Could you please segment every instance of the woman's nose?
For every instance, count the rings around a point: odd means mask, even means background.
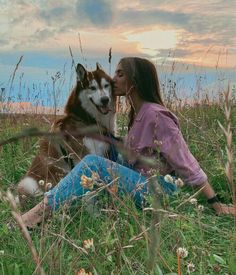
[[[116,75],[114,75],[112,79],[113,85],[116,80]]]
[[[114,88],[116,84],[116,81],[113,80],[112,83],[112,87]]]
[[[116,82],[115,77],[114,76],[111,83],[113,87],[114,86]]]

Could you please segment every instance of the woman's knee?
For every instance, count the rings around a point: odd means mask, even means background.
[[[106,159],[102,157],[94,154],[89,154],[87,155],[81,159],[81,162],[87,164],[93,164],[99,161],[100,162],[102,161],[100,160]]]

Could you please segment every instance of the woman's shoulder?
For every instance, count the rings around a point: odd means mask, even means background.
[[[175,114],[174,114],[166,107],[162,105],[155,103],[153,103],[145,102],[143,106],[143,112],[144,118],[148,119],[149,120],[153,119],[166,120],[173,120],[176,124],[180,123],[178,121],[178,119]]]
[[[154,113],[162,112],[166,113],[164,112],[170,112],[166,107],[160,104],[149,102],[144,102],[142,106],[143,111],[146,113],[151,113],[155,112]]]

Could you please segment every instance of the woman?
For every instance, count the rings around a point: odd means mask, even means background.
[[[154,168],[162,175],[170,174],[174,172],[183,179],[186,184],[199,188],[209,202],[215,210],[217,214],[231,214],[236,215],[236,209],[221,203],[218,197],[209,183],[206,175],[200,167],[197,161],[190,152],[182,136],[176,116],[166,109],[161,98],[160,87],[156,70],[154,65],[148,60],[136,57],[129,57],[121,59],[116,69],[114,79],[114,92],[116,96],[125,96],[130,103],[131,109],[129,115],[128,134],[124,142],[126,147],[134,153],[129,156],[127,164],[123,165],[119,164],[95,155],[89,155],[82,159],[80,163],[64,178],[61,180],[57,186],[45,194],[44,200],[22,216],[23,220],[27,226],[32,227],[43,220],[43,215],[59,208],[59,206],[75,197],[81,197],[87,191],[83,181],[90,178],[94,175],[99,175],[100,179],[108,185],[116,176],[119,189],[127,193],[131,193],[137,205],[141,206],[143,202],[143,196],[147,191],[147,179],[153,173],[146,163],[140,160],[139,156],[143,156],[150,157],[157,161]],[[173,191],[167,183],[163,182],[163,178],[159,176],[158,180],[167,192],[171,193]]]

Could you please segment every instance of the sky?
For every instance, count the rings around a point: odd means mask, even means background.
[[[236,58],[236,0],[128,0],[29,0],[0,0],[0,96],[17,101],[36,101],[40,98],[41,104],[50,105],[50,100],[47,94],[54,88],[54,96],[60,97],[58,104],[62,104],[74,83],[74,70],[71,64],[73,59],[75,63],[81,63],[89,69],[95,69],[96,62],[100,63],[106,71],[112,75],[120,58],[124,56],[138,56],[150,59],[156,66],[162,82],[168,81],[171,76],[173,82],[178,82],[178,89],[184,96],[194,90],[200,82],[212,90],[217,82],[226,80],[235,81]],[[111,65],[108,61],[110,47],[112,51]],[[23,57],[15,73],[13,72],[22,55]]]

